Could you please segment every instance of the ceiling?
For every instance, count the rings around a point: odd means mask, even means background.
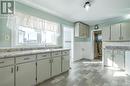
[[[130,13],[130,0],[95,0],[93,1],[90,9],[88,10],[90,11],[86,11],[83,7],[85,0],[20,0],[20,2],[30,5],[43,10],[48,12],[52,14],[60,17],[70,21],[73,22],[80,21],[85,23],[88,24],[92,25],[93,24],[97,24],[104,20],[111,18],[119,17],[124,16]]]

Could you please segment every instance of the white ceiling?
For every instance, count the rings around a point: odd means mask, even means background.
[[[37,8],[41,9],[57,16],[61,17],[65,19],[73,22],[80,21],[85,22],[83,23],[92,24],[90,25],[95,24],[100,22],[98,21],[102,22],[101,21],[106,19],[118,17],[126,15],[130,13],[130,0],[94,0],[90,9],[88,10],[90,11],[86,11],[83,7],[85,0],[27,0],[23,1],[25,0],[20,0],[20,2],[25,3],[29,5],[31,5]]]

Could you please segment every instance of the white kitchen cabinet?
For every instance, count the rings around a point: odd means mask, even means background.
[[[110,26],[104,26],[102,30],[103,41],[109,41],[111,39],[110,32],[111,34]]]
[[[51,76],[55,76],[61,73],[61,56],[56,56],[58,57],[53,57],[52,62],[52,67]]]
[[[113,51],[111,50],[105,49],[104,52],[104,64],[105,66],[109,66],[112,67],[113,65]]]
[[[119,24],[113,24],[115,25],[111,25],[111,41],[120,41],[121,37],[121,27],[120,29],[121,25]]]
[[[120,69],[124,69],[125,65],[125,52],[122,50],[114,50],[114,54],[113,57],[114,55],[113,62],[113,67],[119,68]]]
[[[129,74],[130,76],[130,51],[126,51],[125,54],[125,69],[128,75]]]
[[[37,61],[37,82],[39,83],[44,81],[45,80],[49,79],[50,78],[51,68],[51,60],[49,59],[45,59]]]
[[[16,86],[34,86],[36,83],[36,66],[35,62],[28,62],[30,63],[25,63],[16,65]]]
[[[69,70],[70,66],[70,56],[68,55],[64,55],[66,56],[62,56],[62,72],[65,72]]]
[[[88,35],[89,30],[89,26],[85,24],[78,22],[76,23],[75,24],[75,37],[84,38],[86,38]]]
[[[0,68],[0,86],[14,86],[14,66],[8,66],[10,67],[6,67]]]
[[[121,40],[126,41],[130,41],[130,22],[124,22],[126,23],[121,23]]]

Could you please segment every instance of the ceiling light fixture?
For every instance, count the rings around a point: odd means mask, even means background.
[[[85,1],[84,8],[88,11],[91,5],[91,4],[88,0],[86,3]]]

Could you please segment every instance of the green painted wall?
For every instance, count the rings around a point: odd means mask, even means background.
[[[74,26],[73,22],[71,22],[61,18],[48,13],[32,7],[26,5],[18,2],[15,3],[16,6],[15,7],[16,11],[20,12],[34,16],[44,19],[55,22],[60,23],[62,26],[62,24],[65,25],[72,26],[73,27]],[[0,18],[0,47],[11,47],[11,30],[6,27],[7,19],[8,18]],[[62,33],[61,35],[58,39],[58,45],[61,46],[62,46]]]

